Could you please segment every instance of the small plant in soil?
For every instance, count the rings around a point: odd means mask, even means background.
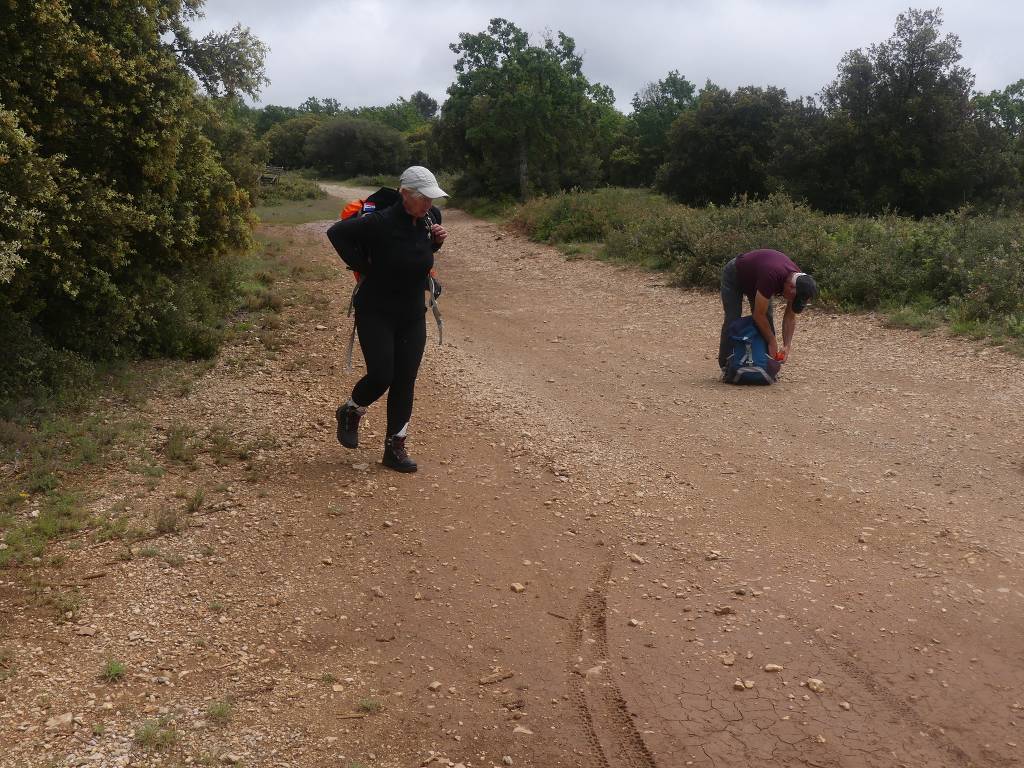
[[[207,709],[207,716],[211,721],[221,725],[225,724],[231,719],[234,709],[233,704],[227,700],[212,702]]]
[[[357,706],[357,710],[362,713],[369,714],[375,714],[381,711],[383,707],[382,703],[375,699],[361,699]]]
[[[169,726],[166,719],[162,719],[146,721],[135,731],[134,740],[137,745],[146,751],[162,751],[168,749],[175,742],[177,735],[173,727]]]
[[[123,679],[126,673],[126,665],[121,661],[114,659],[109,659],[105,664],[100,674],[100,678],[107,683],[114,683]]]
[[[172,508],[165,508],[157,513],[154,524],[154,527],[157,534],[164,535],[176,533],[180,528],[180,517],[178,511]]]

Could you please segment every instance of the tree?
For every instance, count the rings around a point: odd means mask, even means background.
[[[339,114],[342,110],[340,104],[336,99],[330,98],[321,99],[310,96],[298,108],[298,112],[324,116],[333,116]]]
[[[830,124],[829,138],[836,143],[826,152],[840,164],[847,178],[848,190],[843,208],[866,213],[895,209],[917,216],[946,211],[959,206],[981,194],[999,172],[983,147],[984,141],[972,107],[973,74],[961,64],[960,41],[955,34],[940,35],[941,10],[910,10],[898,16],[894,34],[885,42],[849,52],[840,63],[838,78],[821,92],[822,103]]]
[[[297,108],[275,105],[267,105],[261,109],[257,110],[253,122],[253,126],[256,137],[262,137],[274,126],[298,116],[299,112]]]
[[[305,147],[306,139],[310,131],[322,122],[322,118],[309,114],[298,116],[274,126],[264,135],[263,140],[268,147],[270,163],[287,168],[300,168],[306,165]]]
[[[727,203],[738,195],[762,196],[771,190],[770,165],[779,124],[793,107],[783,89],[775,88],[741,87],[733,93],[709,82],[701,91],[693,109],[681,113],[672,126],[669,133],[666,162],[659,171],[657,182],[660,189],[681,201],[693,204]]]
[[[150,0],[143,4],[11,0],[0,18],[0,91],[4,99],[0,138],[13,162],[1,164],[4,214],[0,240],[8,281],[0,285],[0,344],[19,362],[0,371],[0,395],[9,392],[22,379],[60,374],[58,362],[47,371],[30,370],[37,360],[57,360],[68,351],[91,357],[143,354],[209,354],[215,345],[216,304],[230,294],[229,254],[249,243],[248,197],[231,176],[244,182],[244,160],[229,172],[225,167],[244,156],[244,141],[213,118],[214,103],[196,95],[196,78],[202,76],[210,93],[255,92],[262,78],[261,49],[250,36],[229,33],[223,44],[242,46],[246,53],[201,58],[187,53],[189,38],[177,39],[185,19],[199,11],[199,0]],[[33,344],[51,351],[37,355],[25,351]]]
[[[346,116],[339,116],[316,125],[307,134],[304,151],[306,163],[326,174],[348,177],[363,174],[397,174],[405,167],[408,149],[405,140],[400,132],[381,124]]]
[[[187,21],[201,14],[198,7],[203,0],[195,0],[194,3],[185,3],[180,15],[170,17],[168,28],[173,34],[173,46],[180,64],[192,73],[210,96],[234,96],[245,94],[254,98],[269,81],[265,75],[264,62],[269,49],[247,28],[238,23],[227,32],[212,32],[199,39],[194,37],[187,25]]]
[[[499,196],[518,193],[524,199],[534,190],[547,191],[566,186],[591,186],[601,179],[601,161],[593,150],[602,117],[601,105],[607,104],[612,92],[603,86],[590,84],[582,72],[582,58],[577,54],[574,41],[563,33],[545,37],[541,46],[532,46],[526,33],[507,20],[494,18],[484,33],[463,33],[450,47],[459,57],[455,65],[457,79],[448,89],[449,97],[442,109],[440,138],[448,163],[463,169],[462,187],[470,193]]]
[[[999,91],[992,91],[987,94],[975,94],[972,105],[979,117],[993,127],[1003,130],[1014,139],[1024,138],[1024,78]]]
[[[629,118],[635,140],[636,173],[638,183],[646,185],[653,183],[657,171],[666,158],[668,131],[678,116],[685,111],[695,107],[696,86],[674,70],[669,72],[665,79],[649,83],[634,95],[632,102],[633,111]]]
[[[436,116],[439,108],[438,102],[423,91],[417,91],[410,96],[409,101],[423,120],[431,120]]]

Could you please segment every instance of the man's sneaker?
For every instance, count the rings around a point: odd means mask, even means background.
[[[358,447],[358,430],[359,424],[362,414],[358,408],[353,405],[345,404],[338,408],[336,412],[337,426],[337,439],[344,446],[348,448],[354,449]]]
[[[403,436],[394,436],[386,439],[382,461],[383,465],[400,472],[409,473],[417,471],[417,465],[409,456],[406,450],[405,445],[406,438]]]

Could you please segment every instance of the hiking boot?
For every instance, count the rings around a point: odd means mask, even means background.
[[[337,425],[337,439],[344,446],[348,448],[354,449],[358,447],[358,430],[359,424],[362,414],[357,406],[346,404],[337,409],[336,413]]]
[[[386,439],[383,457],[382,464],[387,467],[403,473],[409,473],[417,471],[417,465],[410,457],[405,448],[406,437],[402,436],[394,436]]]

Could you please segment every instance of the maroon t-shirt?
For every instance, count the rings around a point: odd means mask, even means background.
[[[752,307],[755,301],[755,294],[760,293],[769,299],[782,293],[787,280],[792,274],[802,271],[785,253],[769,249],[762,249],[749,252],[737,257],[736,262],[737,282],[741,290],[748,298]]]

